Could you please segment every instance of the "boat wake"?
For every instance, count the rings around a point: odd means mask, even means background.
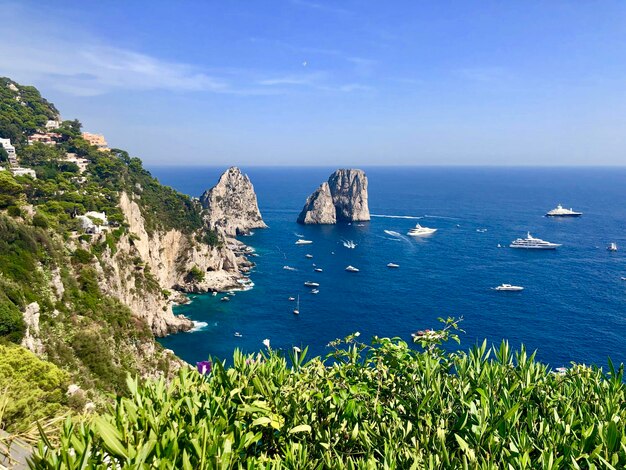
[[[188,331],[191,332],[191,333],[203,330],[204,328],[208,326],[208,323],[206,322],[193,321],[194,327],[190,330]]]
[[[411,244],[412,243],[410,239],[404,235],[398,232],[390,230],[384,230],[384,233],[388,235],[393,238],[387,238],[387,239],[395,241],[404,241]]]
[[[303,238],[305,236],[301,234],[299,234],[294,232],[294,235],[299,238]]]
[[[386,218],[407,219],[412,219],[417,220],[425,218],[422,216],[416,216],[398,215],[394,215],[374,214],[369,215],[372,217]]]
[[[342,242],[343,246],[349,249],[353,249],[356,248],[357,245],[351,240],[342,240]]]

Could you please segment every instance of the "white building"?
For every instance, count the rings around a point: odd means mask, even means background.
[[[103,222],[102,223],[104,226],[108,225],[108,221],[105,213],[103,212],[90,211],[85,214],[85,217],[87,217],[91,219],[96,219]]]
[[[59,120],[48,120],[46,124],[45,123],[45,128],[48,130],[56,129],[60,127],[61,123],[61,121]]]
[[[13,167],[15,168],[11,168],[11,171],[14,176],[29,176],[33,178],[33,179],[37,179],[36,177],[36,173],[35,171],[31,169],[18,167]]]
[[[88,160],[84,158],[77,157],[75,153],[67,153],[65,158],[63,161],[76,164],[78,166],[80,174],[84,173],[89,163],[89,160]]]
[[[10,139],[6,139],[0,138],[0,144],[4,149],[7,152],[8,156],[9,163],[12,165],[17,165],[17,159],[16,155],[15,148],[11,143]]]
[[[90,218],[85,215],[80,215],[75,218],[80,222],[81,227],[86,233],[91,234],[97,234],[102,232],[101,227],[95,224]]]

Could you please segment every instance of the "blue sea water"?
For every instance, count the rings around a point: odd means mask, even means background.
[[[469,347],[485,338],[492,344],[507,338],[516,349],[521,343],[538,352],[538,359],[557,367],[572,361],[605,365],[609,356],[615,362],[626,362],[626,282],[620,279],[626,275],[626,169],[522,168],[365,168],[369,181],[369,201],[371,214],[390,216],[412,216],[418,219],[373,216],[370,223],[329,226],[301,226],[295,220],[307,196],[335,169],[327,168],[281,168],[255,167],[244,169],[255,186],[262,214],[269,227],[241,239],[256,250],[256,266],[251,275],[255,289],[238,293],[227,303],[209,295],[193,296],[193,302],[176,310],[206,325],[198,331],[165,337],[160,342],[190,363],[212,356],[229,360],[235,347],[251,353],[263,349],[262,340],[269,338],[273,347],[309,346],[312,354],[326,354],[328,341],[359,331],[364,339],[373,336],[399,336],[408,340],[414,330],[438,327],[437,317],[463,316],[462,347]],[[151,171],[161,182],[195,197],[214,185],[224,168],[155,168]],[[510,242],[527,233],[564,246],[553,252],[531,252],[507,248]],[[556,219],[543,216],[559,203],[585,213],[581,218]],[[416,222],[439,229],[431,238],[413,239],[404,235]],[[505,282],[526,287],[521,293],[496,292],[491,288]],[[319,295],[312,295],[303,283],[308,280],[320,282]],[[287,297],[300,295],[300,316],[292,315],[294,305]],[[296,246],[297,233],[314,242],[310,245]],[[610,254],[606,249],[609,242],[616,242],[622,250]],[[345,249],[341,240],[354,240],[356,249]],[[347,264],[361,269],[359,273],[345,272]],[[386,268],[388,262],[400,264],[399,270]],[[402,236],[389,236],[384,230],[398,232]],[[322,273],[313,272],[313,263],[322,268]],[[283,270],[283,265],[293,266],[297,271]]]

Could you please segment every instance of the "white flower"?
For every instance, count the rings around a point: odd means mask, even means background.
[[[295,346],[293,346],[293,350],[297,353],[300,353],[301,351],[301,349],[299,347]]]
[[[270,348],[270,340],[268,339],[264,339],[262,343],[263,343],[265,347]]]
[[[356,337],[359,337],[360,335],[360,331],[359,333],[358,331],[354,333],[355,338]]]

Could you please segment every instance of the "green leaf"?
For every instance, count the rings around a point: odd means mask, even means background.
[[[310,433],[312,430],[311,426],[306,424],[302,424],[302,425],[295,426],[295,427],[290,430],[289,429],[289,434],[299,433],[302,432],[306,432]]]
[[[111,424],[102,417],[98,417],[93,421],[97,432],[103,440],[106,447],[113,455],[127,459],[128,455],[126,450],[123,446],[121,433]]]

